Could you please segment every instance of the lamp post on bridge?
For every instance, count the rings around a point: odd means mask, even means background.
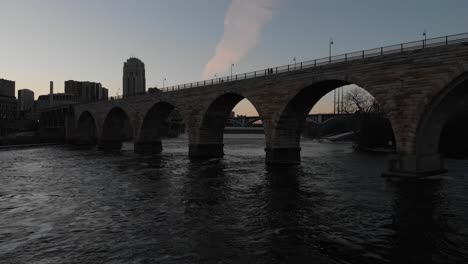
[[[329,45],[329,63],[331,63],[332,48],[332,46],[334,43],[332,38],[330,38]]]
[[[296,71],[296,57],[293,58],[294,64],[294,68]]]
[[[427,38],[427,34],[425,29],[423,33],[424,34],[422,34],[424,38],[423,43],[423,48],[427,47],[426,46]]]

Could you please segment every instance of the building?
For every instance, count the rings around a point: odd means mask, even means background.
[[[10,97],[15,97],[15,81],[6,80],[4,79],[0,79],[0,95],[2,95]]]
[[[3,95],[0,94],[0,136],[4,136],[9,134],[13,130],[11,126],[12,122],[14,122],[16,116],[17,110],[17,101],[15,97]]]
[[[42,110],[50,107],[54,107],[64,105],[75,104],[80,102],[80,101],[76,96],[72,94],[63,93],[60,93],[56,94],[52,94],[52,96],[48,95],[42,95],[36,100],[35,104],[35,108],[36,112],[38,112]]]
[[[103,96],[102,86],[101,83],[90,82],[86,81],[79,81],[69,80],[65,82],[65,94],[74,95],[79,102],[84,103],[93,102],[97,101],[102,100]]]
[[[21,89],[19,90],[18,91],[18,111],[21,112],[27,112],[32,111],[34,104],[34,92],[28,89]]]
[[[16,116],[17,106],[17,101],[15,97],[0,95],[0,120],[14,120]]]
[[[123,96],[131,96],[145,93],[146,89],[145,67],[143,62],[136,58],[131,58],[124,62],[123,73]]]
[[[102,87],[101,91],[101,95],[100,100],[108,100],[108,89],[104,87]]]

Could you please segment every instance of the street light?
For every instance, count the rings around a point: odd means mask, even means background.
[[[296,71],[296,57],[293,58],[294,64],[294,68]]]
[[[426,30],[424,30],[423,35],[424,39],[423,44],[423,48],[427,47],[426,46],[427,39],[427,35]]]
[[[329,47],[329,63],[331,63],[331,50],[332,46],[334,43],[332,38],[330,38]]]

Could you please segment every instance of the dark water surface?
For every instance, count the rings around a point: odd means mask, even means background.
[[[398,182],[385,180],[379,176],[385,166],[385,156],[354,153],[349,144],[337,144],[306,142],[302,144],[302,165],[294,168],[267,168],[264,163],[263,135],[246,138],[232,136],[225,140],[225,158],[193,163],[187,157],[187,142],[183,138],[164,141],[165,152],[158,156],[144,156],[133,153],[131,144],[126,144],[122,153],[106,153],[91,149],[81,149],[70,147],[48,147],[0,152],[0,263],[468,263],[468,161],[447,160],[450,173],[445,176],[420,181]]]

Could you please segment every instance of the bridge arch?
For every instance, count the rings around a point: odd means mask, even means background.
[[[104,119],[101,136],[99,140],[99,149],[106,150],[118,150],[122,147],[122,142],[133,139],[133,127],[129,116],[126,111],[121,108],[116,106],[111,109],[107,114]]]
[[[178,126],[183,126],[183,117],[173,104],[168,102],[162,101],[154,104],[146,113],[138,133],[138,136],[135,143],[135,152],[144,153],[160,153],[162,150],[162,146],[161,137],[169,136],[172,132],[176,133],[180,132],[183,128]]]
[[[83,111],[80,115],[77,121],[77,135],[75,138],[75,143],[79,145],[95,145],[97,142],[98,135],[97,134],[97,127],[95,119],[92,114],[88,111]]]
[[[200,121],[197,131],[195,131],[196,136],[189,145],[189,155],[196,158],[203,157],[222,157],[224,154],[224,146],[223,142],[224,138],[224,128],[231,112],[238,103],[244,99],[247,99],[254,107],[257,111],[260,117],[262,117],[261,109],[258,108],[252,100],[240,93],[229,92],[221,95],[212,100],[205,110]]]
[[[443,164],[443,159],[440,153],[440,145],[444,128],[450,120],[458,115],[468,113],[468,71],[455,78],[449,83],[438,93],[434,95],[432,100],[428,105],[421,118],[414,138],[415,142],[415,149],[414,153],[405,153],[396,160],[393,166],[397,166],[397,170],[403,171],[408,170],[405,166],[405,161],[410,160],[414,161],[412,170],[424,175],[433,174],[438,174],[441,172],[446,171]]]
[[[348,85],[354,84],[363,89],[374,97],[376,101],[385,103],[385,100],[380,100],[379,94],[374,92],[371,87],[367,87],[366,84],[352,78],[331,78],[316,81],[303,86],[285,100],[284,106],[281,107],[274,124],[269,140],[267,141],[266,154],[266,164],[299,164],[301,159],[300,154],[301,149],[300,144],[301,133],[308,114],[321,98],[330,92],[338,88]],[[383,103],[381,106],[385,111],[385,106]],[[393,131],[393,125],[390,118],[390,122]]]

